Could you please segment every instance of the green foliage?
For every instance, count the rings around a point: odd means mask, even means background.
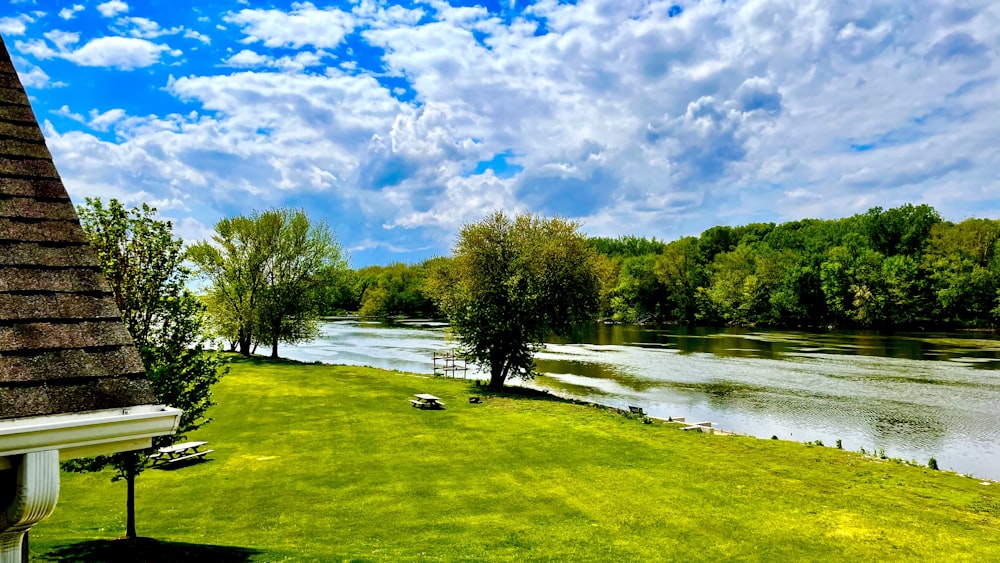
[[[997,280],[1000,268],[996,251],[997,242],[1000,237],[1000,221],[986,219],[968,219],[959,224],[939,223],[933,226],[924,256],[923,266],[926,271],[934,304],[934,316],[946,322],[977,325],[988,324],[991,320],[1000,285]]]
[[[421,264],[413,265],[398,263],[387,266],[371,266],[358,271],[355,291],[360,300],[359,315],[368,318],[387,318],[393,316],[416,317],[438,317],[440,313],[427,291],[427,279],[429,270],[448,260],[444,258],[433,258]]]
[[[1000,258],[995,250],[1000,234],[1000,222],[973,218],[957,225],[943,221],[931,206],[908,204],[892,209],[873,208],[864,213],[837,220],[807,219],[780,224],[764,223],[709,228],[697,238],[690,237],[667,243],[632,237],[589,239],[588,244],[602,254],[601,313],[618,321],[781,326],[835,326],[885,328],[923,326],[929,323],[985,327],[1000,319]]]
[[[656,259],[654,269],[658,281],[662,286],[662,301],[659,310],[661,320],[682,324],[694,325],[699,315],[699,289],[707,283],[706,273],[699,263],[699,252],[698,241],[693,237],[685,237],[670,243]]]
[[[661,253],[666,248],[666,244],[654,238],[650,239],[628,235],[615,238],[599,237],[588,238],[586,242],[587,246],[599,253],[614,258],[629,258]]]
[[[872,208],[862,216],[863,233],[867,236],[872,249],[886,256],[906,255],[913,257],[920,255],[934,225],[941,223],[941,218],[935,209],[925,204],[917,206],[905,204],[899,207],[887,210],[877,207]]]
[[[185,255],[182,240],[173,237],[171,222],[156,220],[156,210],[146,205],[128,210],[118,201],[112,198],[106,208],[100,199],[87,198],[78,211],[84,231],[93,248],[143,362],[150,385],[161,402],[184,410],[176,435],[154,438],[154,445],[160,447],[182,439],[208,422],[207,411],[212,405],[212,387],[225,372],[222,356],[205,350],[205,306],[184,287],[191,274],[184,266]],[[145,453],[127,452],[93,459],[68,462],[64,467],[74,471],[96,471],[108,466],[115,469],[114,479],[128,479],[130,490],[134,485],[134,478],[148,465]],[[128,514],[129,535],[134,536],[134,515],[130,504]]]
[[[500,211],[477,222],[463,226],[456,244],[453,261],[445,267],[435,268],[429,289],[449,319],[462,351],[469,359],[491,370],[490,388],[501,388],[508,377],[531,378],[534,368],[533,353],[550,333],[566,334],[575,322],[591,319],[597,311],[599,300],[599,279],[595,264],[595,255],[575,223],[557,219],[546,219],[526,214],[511,219]]]
[[[347,265],[343,252],[326,223],[312,223],[303,210],[275,209],[219,221],[215,227],[214,244],[202,242],[189,248],[190,257],[210,284],[207,301],[216,320],[214,325],[220,336],[238,345],[240,353],[248,356],[257,343],[270,344],[272,357],[277,357],[279,342],[293,343],[311,338],[316,332],[315,322],[325,302],[330,302],[330,284]]]
[[[666,288],[656,272],[657,256],[650,254],[636,256],[631,256],[624,259],[620,264],[618,283],[612,293],[610,304],[615,320],[638,323],[646,322],[662,316],[661,309],[666,297]]]
[[[937,458],[931,457],[928,462],[928,468],[932,469],[933,470],[939,470],[938,463],[936,459]]]
[[[783,295],[781,291],[786,272],[795,266],[795,255],[789,251],[781,251],[773,249],[765,243],[753,246],[742,243],[732,251],[717,255],[710,269],[710,284],[703,292],[719,316],[731,324],[744,325],[759,323],[772,323],[780,316],[771,297]],[[779,303],[781,307],[792,307],[792,303]]]

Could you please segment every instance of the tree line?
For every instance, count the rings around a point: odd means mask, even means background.
[[[599,280],[599,300],[595,318],[613,322],[724,326],[825,327],[894,329],[901,328],[992,327],[1000,317],[1000,261],[997,250],[1000,222],[990,219],[967,219],[957,223],[943,220],[932,206],[908,204],[889,209],[877,207],[849,217],[830,220],[807,219],[777,224],[767,223],[713,227],[696,236],[667,242],[636,236],[587,238],[587,246],[596,252],[595,270]],[[325,313],[358,312],[364,317],[420,316],[425,317],[446,316],[427,281],[434,271],[449,267],[454,257],[439,257],[417,264],[396,264],[348,270],[329,291]]]
[[[1000,222],[990,219],[967,219],[958,223],[946,221],[929,205],[905,205],[890,209],[875,207],[854,216],[832,220],[809,219],[778,224],[758,223],[736,227],[716,226],[697,236],[656,244],[627,237],[589,241],[606,259],[615,287],[605,286],[604,316],[621,321],[716,325],[754,325],[794,327],[897,328],[992,327],[1000,314],[1000,259],[997,252]]]

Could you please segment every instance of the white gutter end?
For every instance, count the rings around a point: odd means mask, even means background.
[[[0,470],[4,465],[3,457],[48,450],[59,450],[62,460],[145,448],[150,446],[152,437],[175,433],[178,429],[182,410],[162,405],[141,405],[131,407],[69,414],[0,420]]]

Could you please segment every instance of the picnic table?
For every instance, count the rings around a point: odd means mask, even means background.
[[[205,441],[194,441],[176,444],[158,449],[157,453],[152,454],[149,456],[153,461],[153,467],[164,463],[171,464],[204,456],[214,451],[213,449],[203,450],[199,449],[208,443]]]
[[[438,397],[428,394],[415,394],[416,400],[412,399],[410,401],[412,406],[416,408],[427,409],[444,409],[444,404]]]

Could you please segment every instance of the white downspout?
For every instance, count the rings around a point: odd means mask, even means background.
[[[9,471],[16,471],[16,481],[13,499],[7,507],[0,507],[0,563],[22,563],[21,548],[23,536],[34,524],[49,516],[56,506],[59,490],[59,453],[57,449],[23,454],[14,462],[18,467]],[[9,480],[5,486],[11,487]]]

